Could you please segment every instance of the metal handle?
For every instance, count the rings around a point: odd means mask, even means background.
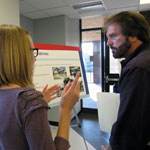
[[[105,80],[107,84],[109,81],[118,81],[120,79],[110,78],[107,76],[106,76]]]

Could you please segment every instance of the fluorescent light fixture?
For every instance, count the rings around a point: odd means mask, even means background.
[[[103,8],[103,6],[101,5],[92,5],[94,6],[89,6],[80,8],[81,10],[90,9],[94,9]]]
[[[150,0],[140,0],[140,4],[150,4]]]
[[[103,6],[101,5],[103,5],[101,1],[90,1],[92,2],[78,4],[73,6],[74,9],[84,9],[95,8],[98,7],[96,8],[101,7]]]

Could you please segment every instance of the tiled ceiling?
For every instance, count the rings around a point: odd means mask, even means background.
[[[148,5],[139,5],[139,1],[141,0],[20,0],[20,13],[25,16],[32,19],[36,19],[54,16],[61,15],[65,15],[69,17],[70,18],[80,18],[91,17],[108,15],[114,13],[115,13],[126,10],[137,11],[150,10],[150,4]],[[83,3],[92,2],[92,1],[97,2],[97,1],[101,1],[102,3],[102,7],[79,10],[73,8],[74,5],[83,4]]]

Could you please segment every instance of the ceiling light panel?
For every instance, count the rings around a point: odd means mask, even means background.
[[[65,3],[71,6],[73,5],[77,5],[78,4],[92,2],[97,1],[99,0],[64,0]]]
[[[140,4],[150,4],[150,0],[140,0]]]
[[[81,3],[73,6],[74,9],[83,9],[93,7],[102,7],[102,2],[100,1],[89,1],[91,2]]]

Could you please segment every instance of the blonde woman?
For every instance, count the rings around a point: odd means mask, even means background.
[[[31,36],[22,28],[17,26],[9,25],[0,25],[0,149],[3,150],[66,150],[69,148],[69,144],[68,139],[71,116],[72,109],[79,97],[80,88],[78,83],[78,79],[81,73],[78,73],[73,83],[68,83],[64,90],[61,98],[60,107],[60,117],[57,135],[53,141],[51,133],[48,122],[47,116],[48,104],[47,104],[51,99],[47,98],[52,93],[58,89],[58,87],[54,86],[51,88],[45,87],[42,94],[38,91],[35,90],[32,81],[33,69],[34,63],[38,54],[38,49],[34,48]]]

